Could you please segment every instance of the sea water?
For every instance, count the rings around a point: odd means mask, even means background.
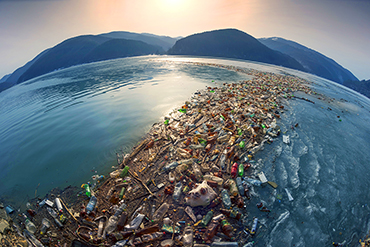
[[[233,82],[250,78],[243,74],[215,67],[209,67],[193,64],[197,62],[214,63],[238,66],[276,73],[297,75],[314,82],[312,86],[319,94],[310,96],[303,93],[294,93],[298,97],[308,98],[315,104],[297,98],[283,102],[284,110],[280,112],[281,118],[278,123],[284,135],[290,135],[290,144],[284,144],[281,135],[256,155],[253,171],[249,176],[253,177],[262,170],[269,181],[279,184],[276,190],[269,186],[253,188],[252,198],[249,202],[247,220],[239,230],[252,226],[254,216],[259,218],[257,233],[253,238],[245,234],[243,238],[255,241],[256,246],[331,246],[332,242],[345,242],[349,246],[358,246],[358,240],[366,234],[370,228],[369,162],[370,158],[370,99],[337,84],[315,76],[277,66],[241,61],[205,58],[148,56],[113,60],[77,66],[48,74],[26,82],[0,93],[0,194],[3,199],[12,200],[19,206],[24,201],[57,186],[78,185],[91,179],[92,175],[109,172],[116,163],[116,153],[128,152],[149,129],[154,122],[163,121],[163,117],[173,109],[180,106],[197,90],[209,86],[220,85],[224,82]],[[260,212],[256,205],[261,201],[272,213]],[[285,190],[289,191],[293,198],[291,202]]]

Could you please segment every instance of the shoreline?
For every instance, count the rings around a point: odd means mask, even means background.
[[[203,63],[192,63],[196,65],[215,66],[250,74],[256,76],[252,80],[226,85],[222,88],[210,87],[204,91],[196,92],[193,99],[198,99],[199,104],[187,101],[181,109],[187,113],[178,114],[178,112],[168,119],[168,125],[161,123],[155,123],[149,132],[143,136],[142,140],[122,162],[120,168],[129,167],[130,181],[125,176],[119,177],[121,171],[117,173],[118,177],[107,177],[96,190],[98,210],[96,216],[105,215],[108,219],[113,213],[111,207],[121,201],[116,199],[123,188],[127,188],[125,203],[127,204],[127,211],[132,213],[141,205],[150,206],[154,203],[158,207],[168,200],[173,204],[178,203],[172,200],[170,195],[163,196],[166,185],[157,190],[159,184],[171,185],[168,181],[168,172],[158,172],[161,173],[147,182],[147,177],[158,171],[162,171],[166,165],[186,159],[192,159],[192,166],[200,166],[202,176],[208,173],[220,173],[225,180],[230,178],[232,162],[244,163],[243,159],[248,158],[245,162],[254,162],[248,155],[252,155],[260,149],[266,134],[276,130],[276,119],[281,117],[276,111],[282,111],[279,97],[290,99],[294,91],[302,91],[306,93],[314,93],[306,86],[301,86],[310,82],[295,76],[279,75],[231,66]],[[73,217],[77,218],[81,203],[87,204],[89,200],[86,196],[82,196],[75,200],[67,201],[68,196],[62,194],[54,196],[62,198],[69,210],[63,214],[69,218],[64,228],[75,228],[77,223]],[[219,165],[222,154],[224,150],[230,158],[226,159],[227,164],[225,169],[220,169]],[[70,242],[76,235],[67,231],[68,239],[64,238],[53,240],[62,244]],[[42,222],[37,220],[38,216],[42,216],[46,206],[35,208],[38,212],[35,222]],[[221,129],[229,137],[222,141],[218,141]],[[241,148],[239,138],[245,136],[245,146]],[[290,79],[291,86],[286,81],[280,85],[276,83],[284,79]],[[223,107],[222,111],[213,112],[212,108]],[[213,187],[217,194],[221,192],[220,186]],[[229,141],[233,135],[238,147]],[[224,99],[218,99],[213,95],[224,95]],[[195,179],[188,176],[187,180],[195,183]],[[216,125],[223,125],[220,130],[216,131]],[[227,152],[234,147],[234,155]],[[145,214],[151,215],[150,208],[141,211],[149,211]],[[186,145],[185,143],[191,135],[190,143]],[[199,139],[204,139],[205,145],[201,144]],[[207,101],[201,101],[201,97],[206,97]],[[187,218],[185,222],[195,224]],[[208,151],[203,150],[211,143]],[[186,194],[182,194],[180,199],[184,199]],[[70,188],[62,190],[68,193]],[[231,223],[235,223],[233,219],[228,219]],[[150,218],[146,225],[151,225]],[[247,92],[254,96],[249,98]],[[265,80],[270,82],[261,85]],[[238,128],[243,132],[240,136]],[[228,150],[226,142],[230,144]],[[191,144],[195,148],[188,148]],[[238,91],[244,91],[241,95]],[[196,178],[200,184],[200,178]],[[151,200],[154,202],[144,203]],[[244,113],[245,108],[249,110]],[[153,196],[147,199],[149,195]]]

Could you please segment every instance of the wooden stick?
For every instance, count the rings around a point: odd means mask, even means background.
[[[128,170],[129,173],[132,177],[140,182],[150,194],[151,195],[154,197],[155,197],[157,196],[150,191],[150,190],[142,180],[137,177],[139,176],[135,176],[132,172]]]
[[[69,210],[61,198],[58,199],[62,202],[62,203],[66,210],[76,221],[77,223],[78,221],[74,216]]]

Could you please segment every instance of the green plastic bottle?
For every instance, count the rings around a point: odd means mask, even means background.
[[[239,146],[242,150],[245,146],[245,141],[243,140],[239,143]]]
[[[244,165],[243,164],[239,164],[238,169],[238,176],[243,177],[244,173]]]
[[[90,186],[87,184],[82,184],[81,188],[84,188],[85,190],[86,195],[89,197],[91,197],[91,193]]]
[[[180,108],[182,109],[177,110],[182,113],[186,113],[186,109]]]
[[[211,210],[212,211],[208,211],[207,213],[203,218],[201,222],[201,225],[204,227],[206,227],[209,223],[213,216],[213,211]]]
[[[125,166],[122,171],[120,175],[122,178],[126,177],[128,173],[129,167],[130,166]]]
[[[125,187],[122,187],[121,192],[120,190],[119,198],[122,199],[125,192]]]

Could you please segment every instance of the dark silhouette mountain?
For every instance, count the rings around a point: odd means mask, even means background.
[[[369,80],[355,81],[350,81],[348,80],[343,82],[343,85],[356,91],[364,95],[369,98],[370,98],[370,78]]]
[[[168,54],[175,55],[185,55],[208,56],[232,58],[255,61],[278,65],[305,71],[301,64],[291,57],[271,49],[262,44],[256,39],[248,34],[236,29],[224,29],[222,30],[217,30],[191,35],[177,41],[173,47],[168,52]]]
[[[111,39],[106,37],[89,35],[80,36],[69,39],[61,43],[50,49],[33,63],[18,79],[17,83],[19,83],[55,70],[72,66],[88,62],[92,62],[137,55],[158,54],[165,52],[161,47],[150,45],[140,41],[120,39]]]
[[[71,38],[66,40],[52,48],[45,50],[39,54],[33,59],[21,67],[16,70],[11,74],[3,77],[0,82],[0,91],[4,90],[16,84],[35,77],[58,69],[65,68],[75,65],[84,63],[131,56],[155,54],[162,54],[172,46],[178,38],[173,38],[166,36],[159,36],[152,34],[141,34],[126,32],[113,32],[99,35],[85,35]]]
[[[342,83],[347,80],[358,81],[358,79],[348,70],[344,68],[333,60],[329,58],[318,52],[292,41],[274,37],[275,38],[264,38],[258,39],[261,43],[274,50],[281,52],[290,56],[297,60],[305,69],[308,72],[330,80],[335,82]]]
[[[112,32],[99,35],[100,36],[115,39],[128,39],[141,41],[149,44],[158,46],[162,47],[164,51],[166,51],[173,46],[178,38],[173,38],[166,36],[160,36],[152,34],[147,33],[143,33],[141,34],[129,32],[121,31],[114,31],[116,32]]]
[[[93,50],[86,55],[82,61],[82,63],[99,61],[112,59],[126,57],[137,56],[151,54],[163,54],[164,50],[159,46],[148,45],[148,44],[143,42],[134,40],[118,39],[114,39],[107,41],[93,49]]]

